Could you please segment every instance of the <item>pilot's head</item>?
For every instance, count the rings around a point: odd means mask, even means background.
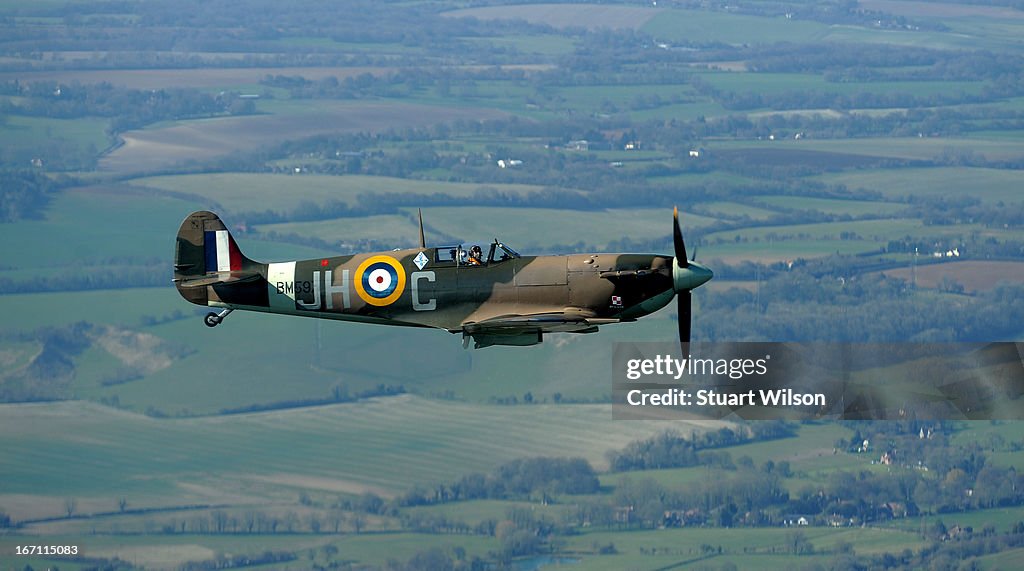
[[[480,246],[476,245],[475,245],[471,248],[470,252],[472,256],[479,258],[482,254],[482,250]]]

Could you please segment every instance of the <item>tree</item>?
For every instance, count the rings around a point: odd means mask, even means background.
[[[215,510],[211,515],[214,525],[214,529],[216,533],[224,533],[229,519],[227,513],[222,510]]]
[[[246,98],[247,99],[238,98],[231,102],[228,108],[228,112],[232,115],[246,115],[255,113],[256,109],[255,103],[252,99]]]
[[[285,527],[288,533],[293,533],[295,529],[299,522],[298,517],[296,513],[292,511],[288,511],[285,515],[285,522],[284,520]]]
[[[247,533],[253,533],[253,532],[257,519],[256,513],[250,510],[245,512],[243,516],[243,524],[245,529]]]
[[[68,518],[72,517],[77,507],[77,501],[73,498],[66,498],[64,502],[64,507],[66,514]]]
[[[341,526],[345,523],[346,519],[345,513],[340,510],[331,510],[327,516],[327,520],[333,530],[334,533],[339,533]]]

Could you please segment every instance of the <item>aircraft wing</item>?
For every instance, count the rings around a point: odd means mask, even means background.
[[[587,333],[596,332],[600,325],[619,323],[621,319],[609,318],[600,318],[581,310],[571,309],[559,312],[548,312],[528,314],[517,314],[503,315],[478,321],[467,321],[462,324],[464,336],[472,336],[475,342],[475,347],[480,348],[492,345],[532,345],[540,342],[544,332],[564,332]]]

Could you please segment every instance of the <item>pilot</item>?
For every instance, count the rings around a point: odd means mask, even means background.
[[[470,250],[469,259],[468,257],[467,263],[470,265],[478,266],[483,264],[482,251],[481,247],[478,245],[474,245]]]

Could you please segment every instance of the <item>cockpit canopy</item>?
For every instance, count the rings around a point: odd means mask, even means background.
[[[520,257],[519,253],[495,239],[490,245],[488,251],[481,248],[483,257],[479,261],[474,263],[470,251],[473,247],[465,247],[461,244],[448,246],[440,246],[435,249],[435,263],[447,265],[452,264],[459,266],[484,266],[503,262]]]

